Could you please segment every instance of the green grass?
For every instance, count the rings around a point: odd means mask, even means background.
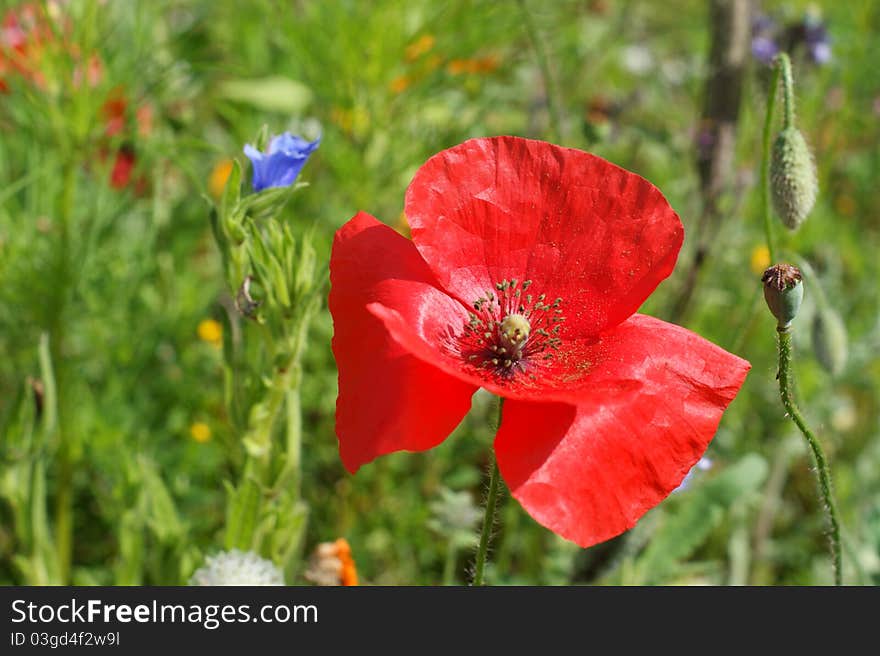
[[[62,32],[78,53],[95,53],[103,67],[96,86],[73,82],[84,62],[68,48],[47,48],[39,62],[47,81],[40,86],[10,73],[0,101],[0,583],[181,584],[223,541],[227,481],[234,481],[242,461],[240,438],[225,407],[223,353],[197,337],[197,326],[205,317],[225,321],[230,298],[209,222],[211,169],[223,158],[237,157],[262,126],[323,137],[300,179],[308,183],[285,206],[284,216],[299,239],[310,232],[324,272],[333,232],[360,209],[399,227],[405,190],[415,170],[433,153],[474,136],[517,134],[592,151],[653,181],[681,216],[687,235],[678,268],[641,310],[668,319],[694,248],[701,202],[694,156],[709,49],[707,3],[686,0],[671,11],[654,2],[525,2],[552,81],[554,117],[542,92],[541,66],[519,2],[180,0],[106,2],[71,0]],[[753,62],[746,81],[734,168],[740,196],[724,220],[684,325],[752,362],[753,369],[708,450],[716,465],[652,511],[626,536],[585,551],[541,528],[510,498],[503,499],[488,577],[494,583],[682,583],[825,584],[832,573],[810,459],[777,399],[774,320],[756,298],[760,277],[749,267],[754,248],[765,243],[757,185],[767,75]],[[842,373],[831,377],[814,357],[809,328],[817,293],[810,287],[793,335],[799,402],[829,455],[844,531],[844,581],[868,584],[880,582],[880,324],[878,285],[880,137],[880,7],[865,0],[823,6],[835,57],[822,67],[794,54],[799,124],[817,160],[820,190],[817,206],[797,234],[776,228],[782,255],[797,254],[813,266],[830,304],[845,321],[849,356]],[[473,549],[466,530],[438,529],[436,501],[448,490],[466,492],[479,505],[491,441],[488,398],[477,397],[473,411],[449,440],[429,453],[387,455],[351,477],[340,464],[333,426],[337,375],[330,348],[332,329],[325,302],[312,323],[303,362],[303,493],[310,510],[304,549],[343,536],[351,543],[363,582],[404,585],[441,583],[451,559],[454,582],[465,583]],[[71,572],[54,561],[56,512],[67,462],[74,530]],[[140,189],[107,185],[114,154],[123,143],[134,147]],[[103,106],[118,89],[128,100],[124,131],[108,137]],[[55,420],[37,412],[32,384],[39,379],[45,392],[52,373],[59,393]],[[765,2],[774,15],[798,19],[808,2]],[[624,65],[633,45],[649,54],[649,71],[635,72]],[[149,106],[153,122],[147,134],[139,134],[135,111]],[[189,434],[195,421],[210,425],[211,440],[199,444]],[[294,564],[288,582],[303,583],[301,562]],[[611,106],[607,121],[597,120],[598,106]],[[20,4],[3,0],[3,12]]]

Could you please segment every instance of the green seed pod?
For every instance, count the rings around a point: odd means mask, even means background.
[[[774,209],[786,227],[792,230],[797,229],[805,219],[814,206],[818,190],[815,165],[809,148],[801,132],[796,127],[787,127],[780,132],[773,145],[770,173],[770,182]]]
[[[786,331],[797,314],[803,298],[803,287],[801,271],[796,266],[785,264],[779,264],[770,267],[764,273],[761,279],[764,284],[764,294],[768,307],[778,322],[777,330]]]
[[[840,316],[833,310],[829,308],[817,310],[812,325],[812,342],[815,355],[820,364],[831,374],[835,376],[841,373],[846,363],[848,347],[848,338],[846,328]]]

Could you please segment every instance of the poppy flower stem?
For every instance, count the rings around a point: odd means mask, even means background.
[[[780,75],[780,67],[774,66],[768,93],[767,104],[763,133],[760,185],[761,193],[761,210],[770,262],[776,262],[775,255],[775,244],[774,240],[770,204],[769,169],[770,169],[773,120]]]
[[[782,79],[783,104],[784,110],[784,128],[786,129],[794,127],[794,115],[795,111],[794,107],[795,103],[792,70],[790,59],[786,53],[781,53],[777,56],[776,67],[777,75],[781,75]]]
[[[484,586],[484,571],[488,556],[488,550],[493,528],[495,521],[495,513],[499,491],[500,481],[500,474],[496,458],[493,455],[492,460],[489,485],[486,500],[485,510],[480,540],[477,553],[472,584],[476,586]],[[498,397],[497,418],[495,426],[496,431],[500,428],[504,401],[504,397]]]
[[[842,585],[840,527],[837,508],[832,493],[830,470],[821,445],[816,437],[807,425],[795,402],[793,390],[794,382],[792,371],[792,340],[790,328],[778,329],[779,368],[778,375],[780,393],[783,405],[791,418],[805,438],[815,460],[818,481],[823,504],[830,527],[830,545],[834,571],[835,585]]]

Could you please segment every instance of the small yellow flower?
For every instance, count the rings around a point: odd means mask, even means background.
[[[233,161],[230,159],[224,159],[217,163],[211,173],[209,179],[209,189],[211,194],[216,198],[220,198],[224,192],[225,186],[233,167]]]
[[[216,347],[220,347],[222,343],[223,333],[222,325],[214,319],[204,319],[198,324],[197,331],[198,336],[201,340],[209,343]]]
[[[199,443],[205,443],[210,440],[212,435],[210,427],[205,422],[195,422],[190,427],[190,435],[193,440]]]
[[[754,248],[751,254],[750,263],[750,268],[755,275],[760,275],[771,265],[769,249],[764,245],[759,245]]]

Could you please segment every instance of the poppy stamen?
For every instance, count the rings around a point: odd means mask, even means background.
[[[565,321],[560,308],[563,299],[557,298],[551,303],[546,303],[546,294],[535,295],[524,292],[533,284],[531,280],[520,281],[516,278],[495,283],[494,289],[474,301],[457,349],[464,357],[466,362],[491,371],[502,377],[509,377],[517,371],[526,372],[530,358],[535,358],[548,349],[558,350],[562,340],[558,337],[561,322]],[[544,354],[542,359],[547,359],[549,354]]]

